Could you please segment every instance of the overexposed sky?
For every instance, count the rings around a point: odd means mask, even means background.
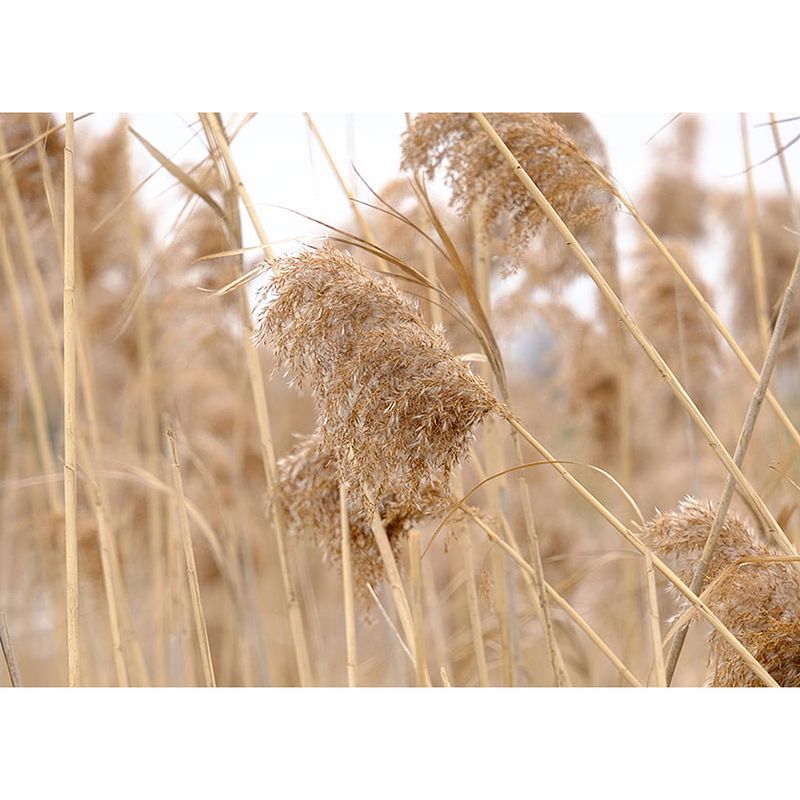
[[[276,240],[306,233],[313,227],[306,221],[272,206],[285,206],[336,224],[349,219],[348,205],[302,115],[261,113],[247,124],[234,141],[233,150],[240,171],[271,237]],[[387,114],[363,113],[311,114],[347,181],[355,185],[358,196],[367,200],[369,192],[359,184],[350,168],[351,161],[375,190],[398,175],[400,138],[405,126],[405,113]],[[588,113],[606,143],[614,175],[635,200],[649,176],[659,143],[671,134],[668,128],[647,142],[675,113],[648,114]],[[703,135],[700,162],[701,178],[718,187],[743,188],[744,182],[739,113],[715,113],[703,115]],[[203,158],[202,135],[193,112],[169,114],[130,114],[130,124],[164,153],[185,165]],[[768,121],[767,112],[749,114],[752,156],[755,163],[775,151],[770,128],[757,126]],[[782,191],[783,183],[777,158],[754,170],[758,192]],[[155,177],[143,190],[143,198],[161,203],[170,201],[164,193],[175,181],[163,173]],[[117,120],[113,114],[97,114],[78,124],[94,130],[107,128]],[[156,165],[137,142],[131,146],[142,177]],[[800,183],[800,142],[786,151],[791,173]],[[784,142],[800,133],[800,120],[783,124]],[[226,120],[240,121],[243,115],[224,114]],[[793,115],[789,112],[776,112],[779,119]]]
[[[301,113],[260,113],[244,127],[233,142],[233,152],[243,178],[277,253],[297,248],[297,242],[319,230],[312,223],[278,206],[284,207],[355,231],[349,205]],[[372,199],[351,168],[352,163],[376,191],[399,174],[400,139],[406,123],[405,113],[310,113],[342,174],[362,200]],[[613,174],[636,203],[657,159],[659,145],[672,136],[669,128],[658,131],[674,117],[674,113],[588,113],[606,144]],[[745,187],[744,164],[738,112],[702,114],[702,136],[699,163],[700,177],[711,186],[736,190]],[[201,131],[195,112],[169,113],[130,113],[129,124],[165,154],[185,167],[205,158]],[[162,170],[141,190],[145,206],[162,210],[156,229],[165,235],[177,214],[175,180]],[[758,163],[775,151],[767,112],[753,112],[748,115],[753,163]],[[760,194],[785,191],[778,158],[754,169],[756,188]],[[704,278],[723,293],[722,280],[725,254],[709,246],[701,254],[699,267]],[[78,123],[75,148],[80,148],[81,129],[91,133],[115,125],[117,114],[96,114]],[[572,285],[567,296],[588,313],[595,297],[587,278]],[[130,146],[140,178],[157,168],[155,162],[137,141]],[[800,142],[785,151],[794,184],[800,188]],[[622,254],[635,244],[632,227],[622,218],[620,224]],[[800,133],[800,121],[794,120],[781,125],[784,143]],[[226,123],[232,131],[245,115],[223,113]],[[245,219],[245,244],[254,247],[258,239]],[[726,298],[719,296],[719,311],[725,316]],[[797,115],[790,112],[776,112],[778,120]]]

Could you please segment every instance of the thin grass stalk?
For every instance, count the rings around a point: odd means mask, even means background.
[[[763,253],[758,224],[758,210],[752,168],[747,117],[747,113],[742,113],[740,117],[741,135],[744,159],[747,191],[748,225],[755,298],[755,308],[758,330],[762,349],[766,354],[769,344],[769,314],[763,258]]]
[[[216,686],[210,647],[197,574],[194,554],[189,527],[188,517],[174,431],[169,427],[166,433],[172,459],[171,466],[178,518],[184,552],[186,571],[191,597],[195,626],[206,686],[211,687]]]
[[[598,647],[601,651],[612,663],[626,681],[637,688],[641,688],[642,684],[583,618],[549,583],[545,583],[545,587],[548,594],[570,617]],[[510,555],[513,560],[525,571],[532,575],[535,569],[529,564],[476,514],[468,511],[473,520],[486,534],[493,543],[497,545]]]
[[[778,158],[790,208],[790,213],[792,224],[796,230],[800,230],[800,212],[795,197],[792,183],[785,154],[785,148],[782,142],[779,128],[775,114],[771,111],[769,115],[771,128]]]
[[[516,159],[483,114],[476,112],[475,116],[495,145],[513,167],[516,176],[534,198],[543,212],[557,229],[623,323],[665,380],[675,395],[690,414],[700,428],[718,459],[734,477],[744,496],[762,518],[768,531],[778,542],[781,548],[788,554],[794,554],[794,549],[780,526],[762,499],[734,462],[732,457],[666,362],[647,338],[572,233]]]
[[[112,637],[112,644],[118,684],[128,686],[128,676],[122,649],[123,639],[132,644],[140,685],[150,685],[140,644],[133,628],[132,621],[109,516],[110,506],[101,483],[96,476],[99,449],[97,418],[92,381],[84,342],[86,337],[79,317],[76,331],[78,377],[84,400],[91,455],[82,435],[78,437],[77,445],[78,459],[87,466],[89,477],[87,486],[90,502],[94,510],[98,526],[98,545],[101,555],[104,583]],[[56,240],[63,255],[65,242],[63,221],[56,213],[56,195],[51,172],[42,143],[37,147],[38,159]],[[81,289],[81,272],[76,243],[75,279],[77,290]],[[38,132],[38,121],[35,115],[31,115],[31,126],[35,136]],[[46,316],[51,314],[47,305]]]
[[[352,688],[358,686],[357,675],[358,664],[354,593],[353,584],[350,529],[345,488],[340,483],[340,517],[342,540],[342,546],[341,550],[346,642],[346,661],[348,686]]]
[[[534,574],[523,571],[523,579],[526,585],[531,603],[536,612],[544,633],[556,686],[570,686],[570,680],[563,657],[554,632],[547,596],[543,588],[545,583],[537,530],[533,516],[533,511],[529,488],[523,475],[517,479],[520,500],[522,504],[528,542]],[[501,508],[498,514],[509,545],[521,556],[521,551],[514,532]],[[476,453],[470,449],[471,461],[480,481],[486,480],[487,473]],[[512,433],[517,461],[524,464],[521,445],[518,437]],[[460,490],[459,498],[463,496],[463,485]]]
[[[690,378],[686,346],[685,326],[683,319],[681,296],[679,292],[678,275],[673,275],[674,282],[679,355],[683,381],[688,387]],[[698,478],[698,467],[697,458],[698,454],[697,441],[697,431],[690,418],[686,415],[685,420],[687,445],[691,471],[691,479],[692,493],[697,494]]]
[[[595,171],[603,179],[609,189],[632,216],[650,241],[667,261],[698,303],[703,311],[756,384],[759,379],[759,372],[742,349],[719,316],[689,276],[682,268],[660,239],[641,216],[636,208],[599,169]],[[770,390],[767,394],[767,400],[778,418],[793,440],[800,449],[800,432]]]
[[[101,449],[93,380],[86,350],[83,325],[77,324],[78,373],[84,404],[88,447],[82,435],[78,440],[78,454],[88,478],[87,490],[98,525],[98,544],[101,555],[103,577],[112,636],[118,680],[128,682],[127,667],[124,667],[124,657],[120,659],[123,641],[130,645],[139,686],[150,686],[150,680],[141,646],[134,629],[131,612],[110,515],[111,506],[107,490],[98,470]]]
[[[483,634],[483,629],[478,602],[478,596],[475,578],[475,565],[471,539],[468,531],[462,530],[459,536],[464,564],[465,584],[467,596],[469,619],[476,662],[479,686],[484,687],[490,686]]]
[[[80,685],[79,583],[78,578],[77,491],[77,312],[75,302],[75,209],[73,157],[74,151],[74,114],[68,113],[66,119],[66,138],[64,150],[64,199],[64,259],[63,312],[64,361],[63,366],[64,386],[64,460],[65,557],[66,567],[67,629],[69,683],[71,687]]]
[[[46,341],[48,352],[59,387],[63,385],[63,367],[61,359],[61,348],[56,326],[51,313],[46,289],[38,267],[28,225],[25,216],[22,202],[11,162],[3,158],[7,153],[6,141],[0,125],[0,175],[10,216],[16,230],[22,254],[22,259],[33,290],[41,323],[44,327]],[[71,125],[74,117],[69,116]],[[74,178],[69,179],[74,185]],[[70,152],[70,165],[72,156]]]
[[[440,604],[431,563],[422,559],[422,577],[426,614],[434,645],[434,651],[433,656],[442,669],[450,670],[450,662]]]
[[[152,474],[158,475],[162,465],[160,442],[159,419],[155,404],[155,383],[152,346],[151,313],[146,295],[142,294],[136,305],[135,318],[136,353],[141,414],[141,435],[146,467]],[[155,641],[155,668],[157,685],[165,686],[167,682],[166,572],[162,515],[165,509],[163,499],[156,493],[149,491],[146,497],[148,542],[152,575],[152,595]],[[131,201],[127,206],[132,258],[137,280],[144,281],[146,271],[142,259],[142,227],[137,204]],[[129,159],[125,158],[127,189],[131,193],[133,180]]]
[[[515,660],[512,645],[512,621],[510,617],[510,602],[508,582],[508,569],[505,556],[498,549],[492,549],[491,556],[494,606],[499,628],[502,684],[507,687],[515,685]],[[485,228],[483,209],[479,200],[472,208],[473,251],[474,279],[479,301],[483,309],[487,325],[491,325],[490,257],[483,232]],[[493,473],[503,469],[502,455],[496,445],[495,421],[490,417],[483,421],[484,455],[488,470]],[[504,482],[492,482],[487,488],[490,511],[495,518],[499,516],[501,509],[500,489]],[[490,364],[486,362],[481,365],[482,377],[491,389],[493,385],[493,372]]]
[[[391,591],[392,596],[401,625],[406,644],[413,657],[414,641],[414,631],[411,610],[385,528],[378,512],[376,510],[371,520],[372,530],[379,550]]]
[[[8,672],[12,688],[18,688],[23,686],[13,647],[4,612],[0,611],[0,646]]]
[[[309,129],[314,136],[322,151],[329,166],[342,190],[347,198],[363,236],[371,244],[375,245],[375,240],[369,225],[360,208],[358,203],[355,199],[352,187],[348,186],[337,166],[320,132],[309,113],[303,113]]]
[[[290,552],[285,537],[286,526],[279,504],[271,503],[271,512],[285,594],[298,674],[301,686],[309,686],[312,682],[311,668],[305,631],[296,592]],[[244,344],[247,368],[253,394],[259,431],[262,458],[268,490],[272,493],[277,485],[277,470],[263,375],[257,351],[251,340],[252,324],[243,288],[242,301],[242,313],[245,330]],[[226,136],[219,120],[215,114],[201,114],[201,119],[208,128],[210,143],[216,146],[224,162],[232,183],[246,208],[263,248],[265,256],[270,257],[272,253],[268,238],[234,162]]]
[[[409,533],[408,541],[409,569],[412,609],[412,620],[414,631],[414,648],[416,683],[417,687],[423,687],[430,686],[430,678],[428,672],[425,641],[424,615],[420,549],[420,531],[414,527]]]
[[[13,313],[24,376],[31,408],[38,459],[43,473],[50,476],[56,474],[56,461],[51,442],[46,407],[38,374],[36,369],[31,336],[27,317],[24,312],[20,290],[10,259],[3,228],[0,224],[0,257]],[[48,480],[44,485],[51,511],[59,515],[63,510],[63,501],[55,483]]]
[[[548,460],[565,481],[574,489],[641,554],[651,553],[654,567],[672,583],[676,588],[720,634],[723,639],[736,651],[765,685],[775,687],[779,686],[764,668],[727,628],[703,601],[659,558],[626,526],[610,511],[579,481],[512,415],[507,415],[507,421],[544,459]]]
[[[791,277],[783,298],[774,330],[768,348],[760,379],[751,399],[735,450],[734,459],[737,465],[741,465],[748,449],[765,395],[776,365],[781,345],[788,323],[792,305],[800,278],[800,252],[798,252]],[[690,584],[691,590],[697,594],[701,590],[725,521],[735,488],[733,477],[729,475],[717,506],[713,523]],[[667,681],[671,682],[689,627],[687,624],[676,636],[672,643],[667,661]]]
[[[649,551],[644,557],[645,582],[647,588],[648,610],[648,620],[651,637],[656,680],[656,685],[663,688],[667,686],[666,672],[661,633],[661,619],[659,609],[652,555]]]

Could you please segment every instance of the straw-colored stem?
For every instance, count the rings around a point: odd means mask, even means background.
[[[0,610],[0,647],[8,672],[12,687],[17,688],[22,687],[22,682],[15,656],[10,635],[8,629],[5,614]]]
[[[171,465],[178,520],[183,546],[187,578],[190,592],[196,632],[206,686],[211,687],[216,686],[210,647],[197,574],[194,554],[189,527],[188,516],[174,432],[169,427],[166,433],[172,459]]]
[[[44,328],[45,338],[54,372],[60,387],[64,379],[59,338],[51,312],[46,288],[38,268],[30,233],[11,161],[2,157],[7,153],[5,137],[0,125],[0,180],[3,186],[7,207],[16,230],[22,254],[22,260],[33,290],[40,321]],[[74,120],[72,115],[68,115],[67,124],[70,143],[74,138]],[[72,187],[75,179],[70,171],[70,176],[65,175],[65,187],[68,180]],[[65,167],[68,156],[71,170],[72,153],[70,148],[69,156],[65,153]],[[68,201],[74,203],[74,196]],[[65,192],[65,203],[68,200]]]
[[[718,459],[734,477],[744,496],[762,518],[768,531],[788,554],[794,554],[794,549],[782,529],[762,499],[734,462],[732,457],[666,362],[642,331],[569,229],[482,113],[476,113],[476,117],[495,145],[513,168],[515,175],[535,200],[544,214],[559,232],[567,245],[571,248],[602,294],[669,386],[675,395],[696,422]]]
[[[395,606],[400,622],[407,647],[413,656],[414,640],[414,632],[410,606],[407,599],[400,575],[385,528],[378,512],[374,511],[372,518],[372,529],[384,567]]]
[[[549,584],[545,582],[545,588],[548,594],[570,617],[598,647],[609,660],[613,663],[625,680],[635,687],[641,687],[642,685],[635,676],[604,642],[601,638],[571,605]],[[482,529],[491,540],[511,556],[522,569],[532,575],[536,570],[529,564],[476,514],[468,512],[477,525]]]
[[[376,244],[372,232],[354,196],[353,189],[347,184],[337,166],[320,132],[309,113],[303,113],[309,129],[316,139],[340,187],[347,198],[364,238],[371,244]]]
[[[795,230],[800,230],[800,214],[795,197],[789,170],[777,120],[774,113],[770,112],[769,116],[770,118],[771,128],[778,158],[790,208],[790,216]]]
[[[286,525],[279,503],[271,503],[271,512],[292,637],[299,678],[301,686],[309,686],[312,682],[311,668],[305,631],[296,591],[290,551],[285,538]],[[245,334],[244,346],[248,373],[253,394],[259,433],[262,459],[268,490],[273,492],[277,484],[277,469],[262,370],[257,351],[251,340],[252,325],[246,299],[246,289],[242,288],[242,316]],[[231,153],[227,138],[219,120],[215,114],[201,114],[201,118],[208,130],[210,142],[218,149],[234,187],[245,207],[267,257],[272,255],[269,240],[239,173]]]
[[[467,531],[463,530],[459,537],[464,563],[465,582],[470,626],[477,666],[479,686],[484,687],[490,687],[483,634],[483,629],[480,614],[475,576],[475,566],[471,538]]]
[[[426,612],[426,620],[433,642],[433,659],[443,668],[450,670],[450,662],[440,602],[436,587],[431,560],[423,560],[422,567],[422,578]]]
[[[147,470],[157,476],[161,469],[160,427],[155,398],[155,382],[152,346],[151,313],[146,293],[142,293],[137,303],[135,316],[136,354],[138,369],[138,388],[141,412],[141,438]],[[165,509],[163,500],[157,493],[150,491],[146,495],[148,541],[152,579],[152,597],[155,639],[155,671],[157,685],[167,685],[166,579],[166,572],[162,515]],[[133,261],[135,280],[142,281],[146,271],[142,259],[142,227],[138,207],[135,202],[129,202],[127,206],[131,256]],[[126,158],[126,184],[129,194],[133,191],[133,180],[129,160]]]
[[[345,618],[346,649],[348,687],[358,686],[357,673],[358,666],[355,609],[353,582],[350,527],[345,488],[340,483],[340,520],[342,540],[342,574]]]
[[[673,269],[695,299],[698,304],[748,373],[753,381],[757,383],[759,379],[759,372],[734,338],[719,316],[664,244],[641,216],[636,208],[614,185],[601,171],[597,170],[597,174],[605,183],[610,190],[632,216],[648,238]],[[800,432],[770,390],[767,394],[767,400],[778,418],[793,440],[800,449]]]
[[[0,225],[0,258],[14,317],[18,343],[33,420],[37,453],[42,470],[45,475],[54,475],[56,471],[56,462],[50,438],[46,406],[36,366],[28,320],[24,312],[20,289],[11,263],[4,232]],[[60,514],[63,509],[63,500],[60,496],[57,485],[50,480],[45,485],[49,506],[54,513]]]
[[[69,686],[80,686],[79,584],[78,577],[77,492],[77,315],[75,301],[75,218],[73,155],[74,151],[74,115],[68,112],[66,119],[66,138],[64,152],[65,185],[64,232],[63,334],[64,342],[64,468],[65,547]]]
[[[656,588],[655,575],[651,553],[647,552],[644,556],[645,582],[647,588],[648,610],[648,620],[651,637],[656,678],[656,686],[661,687],[667,687],[666,673],[661,632],[661,621]]]
[[[747,117],[747,113],[741,113],[740,118],[741,134],[745,168],[746,183],[747,189],[748,228],[755,300],[755,309],[759,336],[763,351],[766,352],[769,342],[769,312],[767,298],[762,246],[758,223],[758,208],[752,168]]]
[[[536,612],[544,633],[556,686],[570,686],[570,679],[554,631],[546,593],[543,588],[545,583],[537,530],[534,520],[529,488],[523,475],[518,478],[518,486],[534,573],[523,571],[523,579],[526,585],[531,603]],[[513,530],[501,508],[498,514],[509,544],[519,556],[521,551]],[[485,480],[487,473],[476,453],[471,449],[471,461],[480,481]],[[512,433],[517,461],[524,464],[521,444],[518,437]],[[462,490],[458,496],[463,496]]]
[[[503,686],[512,686],[516,684],[514,646],[518,639],[518,624],[511,612],[513,605],[513,585],[510,580],[511,573],[505,557],[499,550],[493,549],[491,555],[494,603],[499,627]],[[472,213],[474,278],[478,299],[482,307],[487,325],[491,325],[492,313],[491,288],[491,254],[488,246],[484,204],[479,200],[473,206]],[[492,473],[500,471],[505,467],[502,453],[498,445],[498,439],[494,419],[490,417],[484,421],[483,430],[484,451],[487,468]],[[500,492],[505,489],[505,482],[503,478],[498,482],[492,482],[487,488],[490,511],[495,517],[499,516],[502,507]],[[482,377],[491,388],[495,383],[492,368],[488,361],[481,365]],[[526,524],[533,524],[532,512],[526,519]]]
[[[626,526],[609,510],[579,481],[512,415],[507,415],[507,421],[543,458],[552,463],[553,467],[570,486],[575,490],[641,554],[651,553],[654,567],[670,581],[674,584],[676,588],[720,634],[723,639],[738,653],[753,672],[766,685],[774,687],[779,686],[764,668],[718,618],[704,602],[659,558]]]
[[[424,615],[421,568],[420,543],[420,531],[414,528],[409,532],[408,543],[409,565],[409,575],[411,591],[411,603],[412,621],[414,632],[414,647],[416,682],[417,687],[430,686],[430,680],[427,665],[425,638]]]
[[[790,280],[784,295],[776,323],[768,348],[760,379],[751,399],[735,450],[734,459],[738,466],[742,464],[751,440],[763,401],[777,362],[781,344],[788,324],[791,309],[800,277],[800,252],[798,252]],[[714,519],[700,558],[693,574],[690,587],[697,594],[701,590],[723,527],[734,492],[735,486],[732,476],[729,475],[717,506]],[[673,640],[667,662],[667,681],[671,681],[689,626],[686,625]]]

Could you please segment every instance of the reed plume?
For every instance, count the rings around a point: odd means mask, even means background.
[[[702,127],[698,115],[681,115],[672,128],[673,137],[658,149],[656,170],[643,194],[641,203],[643,215],[654,232],[660,237],[681,237],[685,239],[694,240],[701,238],[705,232],[706,222],[704,211],[708,193],[697,175],[699,149]]]
[[[788,200],[780,194],[759,199],[759,218],[758,227],[763,259],[767,309],[774,321],[776,310],[788,282],[798,252],[798,237],[792,232],[791,209]],[[731,232],[728,276],[735,290],[734,301],[734,318],[737,328],[742,335],[753,335],[757,331],[755,293],[750,251],[749,232],[745,204],[738,196],[733,195],[717,200]],[[797,312],[790,316],[787,337],[795,333],[799,325]]]
[[[519,183],[510,167],[470,114],[427,113],[416,116],[402,138],[402,169],[420,172],[431,180],[440,168],[452,193],[451,202],[459,213],[467,215],[477,200],[481,199],[488,233],[504,231],[502,239],[506,253],[519,258],[546,220],[538,206]],[[605,209],[604,185],[585,155],[561,126],[547,114],[529,113],[488,114],[488,119],[567,224],[578,228],[596,221]]]
[[[720,357],[720,350],[714,329],[683,283],[679,281],[665,259],[647,243],[643,243],[635,253],[635,269],[627,285],[626,294],[635,315],[655,346],[681,380],[704,415],[708,416],[713,408],[715,397],[713,382],[708,378],[715,373]],[[706,298],[712,299],[711,290],[699,276],[688,244],[683,239],[666,239],[664,243]],[[661,405],[672,420],[682,414],[682,408],[672,394],[667,392]]]
[[[268,345],[299,387],[310,388],[316,404],[318,428],[280,467],[285,482],[311,486],[318,481],[317,496],[302,501],[314,503],[308,518],[330,517],[329,523],[317,526],[319,536],[338,535],[338,481],[344,483],[351,505],[350,522],[369,521],[376,509],[395,532],[415,519],[444,509],[450,500],[449,487],[452,468],[464,456],[474,428],[498,403],[465,363],[455,357],[441,331],[428,329],[415,305],[390,282],[372,275],[351,257],[327,244],[272,261],[272,280],[262,293],[255,338]],[[306,515],[289,511],[296,522]],[[319,502],[331,514],[319,510]]]
[[[706,602],[729,629],[762,664],[781,686],[800,686],[800,574],[793,564],[775,559],[780,555],[761,541],[747,524],[732,513],[726,517],[703,589],[711,588]],[[643,537],[653,550],[668,561],[683,580],[690,581],[715,517],[713,505],[689,497],[679,504],[677,511],[657,514],[644,528]],[[706,684],[716,686],[756,686],[762,684],[714,630],[709,639],[709,670]]]

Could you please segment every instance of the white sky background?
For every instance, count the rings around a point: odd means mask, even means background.
[[[277,252],[295,249],[302,239],[319,231],[313,223],[276,206],[283,206],[350,230],[355,229],[348,203],[301,113],[261,113],[243,128],[233,143],[233,153],[247,187]],[[331,113],[311,114],[344,177],[362,200],[373,200],[351,169],[351,162],[376,191],[399,174],[400,138],[405,126],[405,113]],[[622,187],[637,201],[654,165],[659,145],[672,135],[669,127],[652,137],[674,116],[674,112],[636,114],[588,113],[606,143],[613,172]],[[714,113],[701,115],[703,124],[699,163],[700,179],[717,188],[743,189],[745,182],[739,113]],[[194,164],[205,156],[195,113],[130,114],[130,125],[164,153],[182,165]],[[156,226],[160,234],[166,234],[178,210],[174,180],[162,170],[141,191],[146,207],[164,210]],[[723,287],[725,253],[711,247],[704,249],[699,258],[701,273],[716,291],[716,301],[724,317],[727,305]],[[771,155],[775,149],[770,127],[758,125],[768,121],[767,112],[749,114],[752,159],[755,164]],[[777,158],[754,169],[758,194],[785,191]],[[587,279],[578,281],[567,293],[578,308],[589,312],[595,295]],[[143,177],[155,168],[155,162],[137,142],[131,143],[138,174]],[[88,131],[106,130],[117,121],[116,114],[97,114],[78,124]],[[786,151],[793,183],[800,184],[800,142]],[[622,256],[634,246],[633,226],[620,217]],[[784,144],[800,132],[800,120],[781,125]],[[257,239],[249,221],[245,219],[245,245],[257,245]],[[223,114],[230,130],[242,119],[242,114]],[[778,119],[794,116],[791,112],[776,112]],[[77,131],[76,148],[80,147],[80,126]]]

